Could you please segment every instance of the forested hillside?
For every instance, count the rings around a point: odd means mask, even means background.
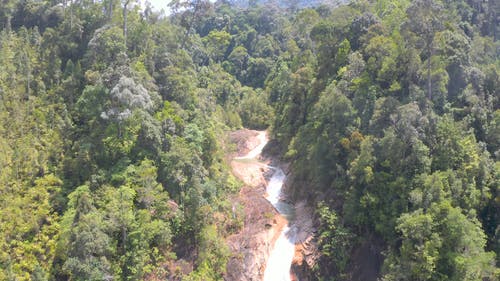
[[[320,226],[318,235],[320,251],[323,255],[313,273],[317,277],[328,276],[337,280],[363,280],[355,268],[370,267],[365,263],[357,264],[367,256],[382,263],[380,274],[381,280],[497,280],[500,245],[500,194],[498,185],[500,180],[500,110],[499,2],[418,0],[414,1],[359,1],[332,11],[304,10],[295,18],[308,36],[302,37],[308,48],[300,52],[291,60],[282,61],[268,79],[267,90],[276,110],[273,131],[292,164],[292,191],[295,198],[306,197],[316,204]]]
[[[328,5],[282,8],[274,0],[258,5],[253,0],[247,8],[230,5],[235,1],[171,0],[172,15],[166,16],[139,5],[137,0],[0,0],[0,280],[223,280],[228,259],[239,254],[230,252],[224,239],[242,227],[241,210],[231,199],[241,186],[229,171],[225,156],[232,148],[225,135],[237,128],[269,129],[283,160],[290,163],[289,193],[292,200],[304,197],[316,211],[317,247],[321,255],[313,267],[304,269],[303,277],[312,280],[365,280],[360,265],[374,268],[373,280],[499,280],[500,252],[500,5],[499,1],[461,0],[358,0],[342,6]]]

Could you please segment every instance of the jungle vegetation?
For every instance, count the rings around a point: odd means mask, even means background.
[[[171,15],[161,14],[132,0],[0,0],[0,280],[222,280],[230,253],[223,239],[241,228],[241,215],[230,199],[241,187],[228,169],[224,154],[232,148],[223,136],[237,128],[269,129],[284,161],[291,163],[291,199],[305,198],[316,210],[318,228],[317,241],[321,256],[309,275],[314,280],[353,280],[356,252],[366,244],[374,244],[382,262],[378,270],[380,280],[498,280],[500,259],[500,3],[496,1],[466,0],[359,0],[337,6],[335,0],[312,6],[300,5],[301,1],[252,1],[243,8],[228,0],[171,0]]]

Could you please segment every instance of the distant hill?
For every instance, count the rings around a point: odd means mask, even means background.
[[[262,4],[273,3],[278,3],[279,6],[286,8],[295,6],[299,8],[310,7],[318,6],[323,4],[328,5],[338,5],[347,3],[350,0],[228,0],[231,4],[238,7],[245,8],[249,6]]]

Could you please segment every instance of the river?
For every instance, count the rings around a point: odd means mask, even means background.
[[[291,281],[290,270],[295,250],[294,235],[292,230],[289,226],[283,227],[283,229],[272,250],[268,260],[264,274],[264,281]],[[270,180],[267,187],[267,200],[289,221],[293,219],[294,207],[281,200],[281,194],[283,185],[286,177],[283,171],[279,168],[275,168],[275,171]]]
[[[264,275],[264,281],[291,281],[290,270],[295,251],[295,237],[293,229],[287,226],[283,228],[279,237],[276,241],[268,259]],[[278,167],[272,167],[268,166],[266,167],[275,171],[269,181],[266,190],[267,195],[266,199],[275,207],[277,211],[289,221],[293,220],[295,211],[293,206],[281,200],[282,190],[286,176],[282,169]],[[263,149],[268,141],[267,132],[261,131],[257,137],[259,141],[258,145],[244,156],[233,158],[239,161],[256,161],[261,154]]]

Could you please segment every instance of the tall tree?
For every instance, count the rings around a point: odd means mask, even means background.
[[[432,90],[431,69],[432,65],[431,61],[434,51],[434,38],[437,32],[441,31],[444,27],[443,22],[443,6],[436,0],[414,0],[407,10],[407,15],[408,19],[407,24],[407,28],[418,36],[423,42],[425,52],[425,56],[427,59],[427,85],[428,99],[432,101]]]

